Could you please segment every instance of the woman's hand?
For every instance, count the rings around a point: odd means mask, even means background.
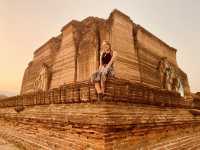
[[[108,67],[112,66],[111,65],[115,60],[117,56],[117,52],[115,51],[113,51],[113,55],[110,61],[107,66]]]
[[[99,65],[99,69],[100,71],[103,66],[101,65]]]

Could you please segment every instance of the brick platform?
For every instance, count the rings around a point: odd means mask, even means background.
[[[8,108],[4,108],[0,110],[1,118],[0,123],[1,125],[0,134],[3,138],[22,145],[28,149],[36,149],[40,148],[45,149],[86,149],[89,147],[96,150],[109,149],[135,149],[143,147],[160,147],[157,143],[164,143],[162,141],[166,139],[179,139],[182,135],[186,136],[191,134],[191,139],[193,134],[199,132],[200,117],[198,116],[194,117],[187,109],[182,108],[176,109],[168,107],[166,108],[161,108],[156,106],[152,106],[136,104],[131,104],[107,102],[102,102],[98,103],[88,104],[84,103],[78,104],[53,104],[49,105],[29,106],[18,114],[12,107]],[[168,146],[168,142],[164,142]]]
[[[106,84],[106,94],[102,102],[96,101],[96,94],[93,86],[87,82],[83,82],[75,84],[68,84],[58,89],[54,89],[46,93],[33,93],[29,95],[24,95],[10,98],[0,101],[0,136],[9,141],[17,144],[26,149],[62,149],[87,150],[91,149],[96,150],[109,150],[114,149],[118,150],[147,149],[164,149],[171,146],[177,149],[186,147],[192,144],[197,147],[198,139],[200,131],[200,117],[197,112],[198,102],[188,101],[184,100],[179,94],[146,86],[138,83],[134,84],[124,80],[114,79],[109,79]],[[187,143],[183,141],[188,141]]]

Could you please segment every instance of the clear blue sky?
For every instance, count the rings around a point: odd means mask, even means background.
[[[45,42],[53,36],[55,36],[60,33],[60,29],[71,20],[74,19],[81,20],[88,16],[95,16],[103,18],[107,18],[111,11],[116,8],[125,13],[136,23],[141,25],[170,45],[178,49],[177,56],[177,60],[179,65],[188,75],[191,88],[193,92],[200,91],[200,45],[200,0],[116,0],[39,0],[0,0],[0,91],[7,91],[17,93],[20,91],[21,82],[24,70],[31,59],[33,55],[33,51],[39,47]]]

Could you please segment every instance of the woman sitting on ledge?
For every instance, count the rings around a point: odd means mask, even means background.
[[[112,77],[114,76],[113,63],[117,55],[117,52],[112,50],[111,51],[111,46],[109,42],[105,41],[102,44],[102,51],[100,53],[100,63],[99,68],[96,72],[92,74],[91,78],[91,82],[95,84],[95,88],[97,92],[98,96],[98,100],[102,100],[104,94],[105,86],[105,82],[107,77]]]

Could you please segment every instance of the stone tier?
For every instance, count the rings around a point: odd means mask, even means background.
[[[159,106],[164,107],[189,108],[200,108],[200,104],[198,98],[196,101],[186,100],[178,93],[154,87],[151,87],[147,85],[139,83],[132,83],[128,81],[120,79],[115,78],[107,79],[106,86],[105,95],[102,101],[111,102],[116,102],[135,103],[151,105]],[[88,81],[80,82],[70,84],[66,84],[59,87],[60,88],[55,88],[47,92],[39,92],[26,94],[7,98],[0,101],[0,107],[22,107],[37,105],[61,104],[78,103],[91,103],[97,101],[97,97],[96,92],[93,85]]]
[[[30,150],[44,149],[63,150],[67,149],[74,150],[113,150],[111,149],[120,150],[128,150],[145,148],[146,149],[151,149],[158,148],[162,149],[170,145],[167,141],[173,141],[177,143],[175,149],[179,148],[178,141],[183,142],[187,140],[187,139],[197,143],[200,131],[200,116],[193,116],[188,109],[182,108],[176,108],[168,107],[162,108],[158,106],[153,106],[120,102],[99,102],[97,103],[83,103],[61,104],[40,105],[34,106],[28,106],[21,112],[16,112],[13,107],[1,108],[0,111],[0,123],[1,127],[0,132],[0,136],[12,143],[16,143],[22,147]],[[190,142],[185,143],[185,148],[189,146]],[[162,145],[159,143],[165,143]]]
[[[179,94],[146,86],[138,83],[131,83],[127,81],[118,79],[109,79],[106,83],[106,93],[104,99],[98,103],[96,97],[96,93],[93,85],[88,82],[82,82],[75,84],[68,84],[45,93],[41,92],[8,98],[0,101],[0,137],[23,148],[34,150],[42,149],[65,150],[115,150],[152,149],[156,149],[175,148],[173,149],[186,148],[193,144],[194,148],[200,148],[197,144],[199,142],[198,138],[200,133],[200,119],[199,110],[193,108],[198,108],[197,98],[194,103],[191,101],[185,101]]]

